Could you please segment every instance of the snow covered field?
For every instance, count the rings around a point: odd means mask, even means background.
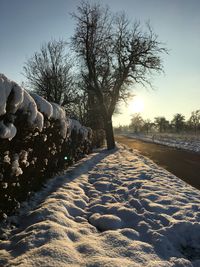
[[[151,142],[168,146],[173,147],[180,149],[189,150],[195,152],[200,153],[200,137],[198,136],[199,137],[185,135],[185,136],[173,134],[150,134],[146,135],[142,134],[134,134],[128,133],[130,134],[123,134],[129,137],[135,138],[141,140],[149,142]]]
[[[94,152],[69,169],[61,176],[56,177],[49,181],[45,188],[35,196],[29,204],[25,203],[21,209],[19,215],[8,219],[17,225],[12,230],[4,229],[4,240],[0,242],[0,266],[22,266],[26,267],[33,266],[51,267],[78,266],[134,267],[138,266],[157,267],[200,267],[200,192],[185,183],[165,170],[159,167],[150,160],[135,151],[131,152],[119,144],[118,149],[110,152],[103,150]]]

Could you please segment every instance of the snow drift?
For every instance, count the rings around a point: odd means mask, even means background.
[[[135,152],[131,152],[121,146],[112,152],[102,151],[91,154],[69,169],[65,175],[53,178],[46,186],[44,190],[40,192],[28,203],[24,203],[18,216],[8,218],[14,229],[4,229],[2,236],[5,240],[0,243],[0,266],[24,266],[28,267],[37,266],[54,267],[65,266],[140,267],[200,267],[200,192],[155,164],[150,160]]]

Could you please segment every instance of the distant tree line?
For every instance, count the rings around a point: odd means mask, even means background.
[[[167,132],[172,133],[189,133],[200,134],[200,110],[197,110],[192,112],[188,120],[186,120],[184,115],[178,113],[174,115],[172,120],[171,121],[167,120],[164,116],[159,116],[154,118],[154,122],[149,119],[143,119],[141,115],[142,114],[137,113],[132,116],[130,125],[126,126],[120,126],[115,128],[115,131],[118,132],[127,131],[131,131],[135,133],[146,133],[146,134],[154,132],[165,133]]]

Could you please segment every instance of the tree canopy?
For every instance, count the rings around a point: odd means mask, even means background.
[[[112,14],[109,8],[105,8],[98,4],[92,4],[83,1],[77,9],[77,13],[72,14],[76,24],[75,32],[72,38],[72,45],[81,63],[81,74],[87,85],[85,89],[88,93],[93,95],[99,108],[105,129],[108,149],[115,148],[112,123],[112,116],[119,101],[127,97],[129,92],[129,86],[134,83],[150,83],[149,79],[153,71],[159,72],[162,71],[161,54],[167,51],[158,40],[157,36],[153,31],[149,24],[144,32],[139,22],[132,25],[124,13],[118,14]]]
[[[69,61],[69,56],[66,51],[66,42],[62,41],[57,41],[53,40],[55,41],[50,41],[42,46],[39,52],[34,53],[33,57],[27,60],[24,67],[24,74],[28,81],[29,88],[50,102],[54,102],[62,106],[68,107],[70,103],[74,103],[76,96],[74,92],[75,89],[74,84],[74,80],[72,72],[72,65]]]

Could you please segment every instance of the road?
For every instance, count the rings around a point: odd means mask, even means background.
[[[162,145],[151,143],[146,142],[123,136],[116,136],[115,139],[131,148],[136,149],[143,155],[146,156],[152,160],[157,164],[163,167],[172,173],[186,182],[200,190],[200,155],[192,152],[187,151],[169,147]]]

